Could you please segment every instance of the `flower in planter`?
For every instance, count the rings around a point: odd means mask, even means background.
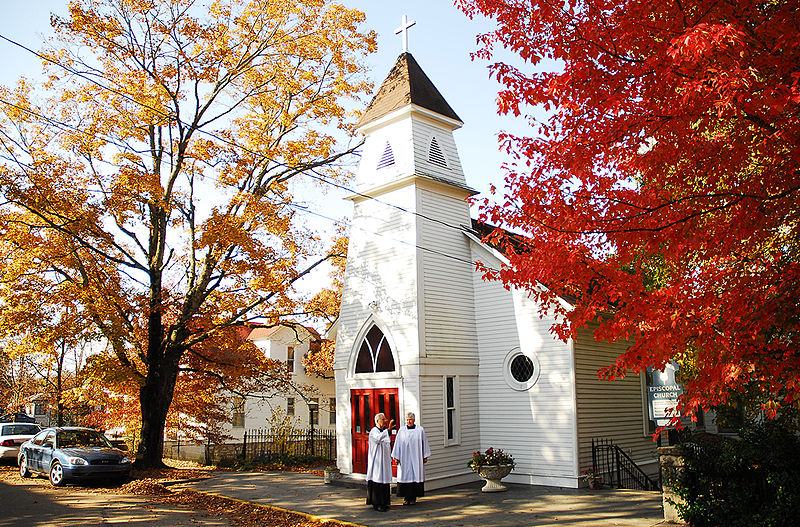
[[[591,467],[583,472],[583,478],[590,486],[594,486],[599,485],[602,481],[602,476],[598,475],[593,467]]]
[[[490,446],[485,452],[475,451],[468,465],[472,470],[477,472],[481,466],[492,465],[511,465],[512,469],[515,467],[515,462],[511,454],[507,453],[501,449],[496,449]]]

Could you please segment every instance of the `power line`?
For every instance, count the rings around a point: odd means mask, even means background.
[[[132,103],[185,126],[191,126],[178,118],[144,103],[121,91],[108,86],[86,75],[37,52],[26,46],[5,36],[0,34],[1,39],[24,50],[33,55],[95,85],[101,89],[117,95]],[[297,168],[297,175],[304,175],[328,185],[345,191],[362,198],[373,201],[400,211],[441,225],[459,232],[463,232],[462,227],[451,224],[443,220],[387,202],[330,180],[319,174],[312,168]],[[225,138],[201,128],[193,128],[198,132],[228,145],[239,149],[280,166],[290,169],[288,165],[267,157],[263,153],[254,151],[232,140]],[[72,130],[95,138],[98,134],[91,134],[75,126],[45,116],[28,108],[25,108],[0,98],[2,103],[28,113],[55,125],[60,128]],[[437,250],[396,239],[394,240],[441,256],[472,265],[476,263]],[[218,178],[207,175],[205,177],[221,185],[230,187],[240,192],[253,194],[233,184],[221,182]],[[296,209],[339,223],[339,221],[321,214],[300,207],[293,204],[288,204]],[[133,150],[129,144],[121,143],[111,139],[106,135],[103,140],[120,148]],[[367,232],[381,236],[385,234],[363,230]]]
[[[313,178],[341,189],[349,191],[355,194],[395,208],[406,213],[412,214],[441,224],[449,228],[453,228],[462,231],[461,227],[457,228],[447,223],[407,209],[349,189],[344,186],[315,175]],[[62,128],[72,130],[95,138],[95,134],[90,134],[76,127],[48,117],[29,109],[15,104],[0,98],[0,103],[10,106],[52,123]],[[473,265],[477,262],[468,260],[417,244],[413,244],[396,238],[391,238],[395,241],[432,253],[464,263]],[[292,203],[287,204],[296,210],[322,218],[347,227],[353,227],[352,222],[333,218]],[[230,187],[246,193],[231,183],[225,183],[214,177],[206,175],[206,177],[220,185]],[[386,234],[368,230],[362,227],[358,228],[364,232],[388,238]],[[109,140],[109,142],[123,148],[128,148],[127,144],[122,144]]]
[[[355,227],[366,233],[388,238],[399,243],[441,256],[458,261],[462,263],[466,263],[472,266],[478,262],[469,260],[427,247],[392,237],[385,233],[381,233],[361,227]],[[319,217],[347,227],[354,227],[353,223],[342,220],[338,220],[317,212],[299,206],[295,204],[289,204],[289,206],[299,211]]]
[[[189,126],[189,124],[158,109],[139,101],[127,94],[104,85],[104,84],[35,51],[28,47],[1,34],[0,38],[52,64],[97,86],[102,89],[118,95],[133,103],[167,118],[171,118],[182,125]],[[312,167],[304,170],[298,170],[298,175],[304,175],[345,191],[349,192],[353,195],[368,199],[396,209],[459,231],[461,227],[450,224],[442,220],[386,202],[343,185],[334,182],[316,173]],[[241,150],[288,169],[288,165],[269,158],[262,153],[254,151],[232,140],[224,138],[206,130],[195,128],[200,133]],[[108,141],[122,148],[129,148],[113,141]]]

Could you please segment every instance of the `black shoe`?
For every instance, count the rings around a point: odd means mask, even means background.
[[[389,507],[385,506],[383,506],[378,508],[378,511],[383,512],[387,512],[389,509]]]

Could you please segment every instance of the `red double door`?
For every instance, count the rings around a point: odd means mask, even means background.
[[[393,419],[395,423],[391,436],[391,442],[393,447],[398,426],[403,424],[398,421],[399,411],[398,388],[379,388],[377,389],[351,389],[351,427],[353,450],[353,472],[365,474],[367,470],[367,459],[369,443],[369,433],[374,424],[374,416],[383,412],[389,420]],[[397,469],[393,460],[392,473],[395,477]]]

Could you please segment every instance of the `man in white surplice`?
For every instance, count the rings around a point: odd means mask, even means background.
[[[388,511],[390,504],[390,486],[392,479],[391,448],[391,431],[394,425],[394,420],[390,420],[387,426],[387,419],[383,413],[379,413],[375,417],[376,426],[371,429],[369,435],[369,441],[367,471],[367,505],[372,505],[374,509],[383,512]]]
[[[398,467],[397,488],[397,495],[404,498],[404,505],[414,505],[418,497],[424,496],[424,466],[431,454],[430,448],[423,427],[415,424],[415,416],[414,412],[408,412],[406,420],[406,425],[400,428],[396,436],[392,456],[397,462]]]

